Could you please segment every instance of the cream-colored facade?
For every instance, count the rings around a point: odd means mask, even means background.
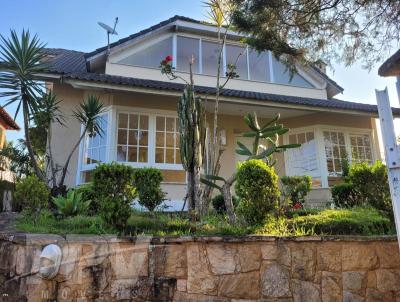
[[[237,163],[243,159],[235,153],[237,142],[251,143],[241,135],[247,129],[243,119],[244,114],[255,112],[261,120],[268,120],[280,114],[280,122],[292,130],[282,138],[281,143],[299,142],[303,146],[296,151],[291,150],[276,155],[277,162],[275,166],[278,175],[309,175],[313,177],[313,189],[307,200],[313,205],[323,204],[330,199],[329,186],[339,178],[341,172],[340,159],[346,156],[353,160],[367,160],[371,162],[381,158],[375,122],[376,112],[354,108],[328,106],[332,97],[341,91],[339,87],[315,69],[298,66],[299,85],[278,82],[279,75],[270,53],[265,56],[268,67],[268,80],[262,81],[251,80],[250,49],[242,46],[247,57],[247,79],[231,79],[224,89],[306,99],[310,102],[279,102],[275,100],[222,95],[219,111],[219,127],[223,130],[225,143],[221,161],[221,176],[228,177],[235,171]],[[180,209],[185,192],[185,174],[180,163],[176,140],[178,130],[167,130],[168,121],[176,121],[176,109],[181,90],[165,89],[132,84],[116,83],[109,81],[97,81],[46,74],[48,85],[62,101],[61,109],[68,118],[63,126],[53,124],[52,149],[57,162],[63,163],[81,134],[81,127],[72,116],[72,111],[90,94],[98,95],[106,109],[104,116],[106,135],[104,139],[97,142],[86,138],[72,158],[66,181],[69,188],[90,180],[90,171],[97,163],[117,161],[137,167],[152,166],[162,169],[164,176],[163,187],[173,209]],[[174,68],[179,56],[179,37],[198,39],[199,45],[205,41],[214,40],[211,26],[181,23],[191,30],[178,31],[150,32],[145,35],[112,47],[108,55],[101,51],[85,59],[88,67],[98,74],[120,77],[125,80],[134,79],[171,83],[161,72],[159,68],[152,66],[145,67],[126,63],[126,59],[146,50],[157,45],[158,41],[170,39]],[[215,87],[215,77],[201,73],[202,65],[206,64],[200,55],[206,44],[199,46],[199,71],[193,76],[196,86]],[[135,128],[134,147],[130,142],[133,129],[125,118],[146,121],[143,129]],[[208,118],[211,122],[214,103],[213,96],[208,94],[206,106]],[[325,100],[326,106],[317,106],[311,100]],[[178,64],[177,73],[184,78],[188,78],[188,72],[180,72]],[[172,145],[168,145],[167,136],[174,137]],[[164,128],[159,130],[159,121],[165,121]],[[238,47],[237,39],[227,42]],[[159,137],[163,137],[164,145],[159,145]],[[181,83],[179,78],[172,83]],[[132,158],[129,153],[132,148]]]

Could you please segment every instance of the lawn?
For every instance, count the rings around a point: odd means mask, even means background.
[[[210,214],[201,222],[190,223],[186,215],[157,212],[152,214],[145,212],[132,211],[124,234],[129,235],[179,236],[184,235],[251,235],[292,236],[321,235],[384,235],[395,234],[394,226],[391,220],[372,208],[352,208],[354,209],[305,210],[295,211],[286,216],[281,217],[269,216],[261,225],[251,226],[240,223],[234,226],[230,225],[224,216],[216,214]],[[23,213],[17,220],[17,228],[22,231],[36,233],[73,234],[117,234],[116,230],[106,224],[99,216],[76,216],[60,219],[55,217],[48,211],[44,211],[36,218]]]

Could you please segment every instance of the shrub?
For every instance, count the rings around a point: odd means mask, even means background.
[[[19,181],[16,185],[16,189],[14,195],[14,199],[19,206],[24,209],[30,212],[40,211],[42,209],[48,207],[48,203],[50,191],[46,184],[38,179],[35,175],[31,175]]]
[[[239,164],[237,175],[237,179],[235,187],[236,195],[241,199],[237,209],[239,215],[240,215],[249,223],[260,223],[270,211],[277,209],[280,193],[278,186],[278,177],[273,167],[271,167],[261,160],[257,160],[249,160]]]
[[[361,205],[361,201],[359,195],[355,189],[353,184],[351,183],[340,183],[342,184],[334,185],[331,189],[332,199],[336,207],[340,207],[347,208]]]
[[[83,184],[76,188],[75,189],[76,192],[81,194],[82,196],[82,200],[85,201],[90,201],[88,209],[88,214],[94,215],[95,214],[99,212],[100,206],[94,190],[93,189],[93,184],[91,183],[86,183],[88,184]]]
[[[312,182],[312,178],[309,176],[284,176],[280,178],[283,185],[283,190],[285,198],[289,198],[293,206],[297,203],[304,204],[306,195],[311,191]]]
[[[348,180],[354,185],[354,189],[359,193],[360,203],[369,204],[377,209],[388,213],[392,213],[392,207],[391,198],[387,176],[387,171],[385,166],[381,161],[376,161],[372,166],[367,163],[359,163],[351,165],[349,172]]]
[[[122,164],[113,163],[109,164],[102,164],[96,167],[93,172],[93,189],[95,193],[95,197],[99,204],[99,212],[105,222],[116,228],[119,232],[123,232],[131,212],[131,205],[136,195],[136,191],[132,184],[133,182],[134,169],[132,167]]]
[[[374,208],[364,208],[356,207],[352,209],[324,210],[315,215],[301,216],[295,217],[288,222],[290,226],[307,230],[313,229],[314,233],[320,235],[326,234],[335,235],[375,235],[392,234],[395,232],[393,223],[386,217],[381,214]]]
[[[212,203],[213,207],[219,215],[220,214],[225,214],[226,212],[226,210],[224,198],[222,194],[219,194],[212,198]],[[239,202],[239,200],[236,196],[232,196],[232,201],[234,208],[236,208]]]
[[[80,214],[87,214],[88,212],[89,205],[91,201],[89,200],[84,201],[82,194],[76,190],[70,189],[65,197],[63,196],[53,197],[53,202],[56,206],[58,214],[64,217],[73,216]]]
[[[161,171],[155,168],[143,168],[134,170],[133,182],[138,194],[138,200],[139,204],[147,208],[151,212],[165,200],[165,194],[161,188],[161,183],[163,179]]]

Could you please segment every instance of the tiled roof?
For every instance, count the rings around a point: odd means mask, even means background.
[[[61,49],[46,49],[45,53],[55,57],[48,61],[48,72],[62,74],[64,79],[80,80],[101,83],[153,89],[167,90],[172,91],[181,91],[184,85],[173,82],[149,80],[145,79],[126,77],[88,72],[86,68],[85,57],[85,53],[81,52]],[[280,95],[265,93],[232,89],[224,89],[221,93],[223,96],[274,102],[278,104],[287,104],[303,106],[312,106],[320,108],[356,111],[371,113],[377,113],[377,106],[375,105],[344,101],[336,99],[319,99]],[[215,88],[202,86],[196,86],[196,92],[204,94],[211,94],[215,93]],[[393,114],[400,115],[400,108],[393,108]]]
[[[20,130],[20,128],[18,125],[11,116],[7,113],[3,107],[0,107],[0,123],[2,123],[6,129],[11,130]]]
[[[389,58],[380,66],[378,70],[378,74],[385,77],[390,76],[400,76],[400,49]]]

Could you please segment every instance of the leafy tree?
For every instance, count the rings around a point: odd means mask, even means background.
[[[45,176],[38,164],[32,144],[29,128],[30,128],[30,116],[38,110],[38,101],[37,97],[42,91],[42,86],[35,79],[35,74],[43,70],[43,66],[41,62],[43,58],[42,52],[44,44],[40,42],[36,35],[31,37],[30,32],[23,30],[19,38],[16,32],[12,29],[10,38],[6,38],[0,34],[1,45],[0,46],[0,59],[1,63],[0,78],[0,88],[5,90],[0,93],[0,97],[5,97],[9,99],[4,106],[13,103],[17,103],[16,116],[22,107],[22,109],[24,123],[25,137],[25,142],[31,161],[32,167],[39,179],[45,181]]]
[[[343,62],[347,65],[351,65],[357,60],[361,60],[366,67],[370,67],[389,51],[393,42],[400,41],[400,1],[394,0],[325,0],[321,1],[309,0],[232,0],[235,10],[233,17],[233,24],[238,31],[247,33],[250,37],[245,41],[258,50],[271,50],[277,58],[284,54],[283,60],[293,69],[295,61],[306,62],[314,62],[317,58],[331,64],[332,59]]]

